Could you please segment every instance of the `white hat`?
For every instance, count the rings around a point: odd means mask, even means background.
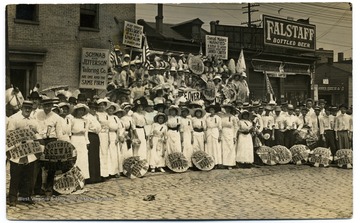
[[[106,103],[106,106],[104,107],[108,108],[111,104],[111,102],[109,100],[105,99],[99,99],[96,101],[98,105],[101,103]]]
[[[247,75],[245,72],[242,72],[241,75],[241,77],[245,77],[246,79]]]
[[[130,65],[135,65],[135,61],[133,59],[130,63]]]
[[[130,58],[130,55],[129,54],[125,54],[124,57],[125,58]]]
[[[121,65],[122,67],[129,66],[129,63],[125,62],[124,61]]]
[[[88,113],[89,111],[89,107],[86,105],[82,103],[78,103],[80,104],[75,105],[73,109],[73,113],[72,111],[73,115],[76,111],[77,110],[81,108],[84,108],[85,110],[85,114],[84,115]]]

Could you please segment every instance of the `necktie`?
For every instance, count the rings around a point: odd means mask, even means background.
[[[317,121],[318,129],[320,129],[320,127],[319,116],[317,116]]]

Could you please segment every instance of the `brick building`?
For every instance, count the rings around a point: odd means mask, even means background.
[[[127,48],[119,44],[122,34],[121,25],[124,21],[135,22],[135,4],[39,4],[37,5],[7,5],[7,62],[6,83],[7,87],[11,84],[18,87],[23,93],[25,97],[29,95],[29,91],[38,83],[40,84],[40,90],[54,85],[69,85],[70,90],[78,88],[79,84],[81,53],[81,48],[93,48],[110,49],[109,39],[115,44],[120,45],[125,52]]]

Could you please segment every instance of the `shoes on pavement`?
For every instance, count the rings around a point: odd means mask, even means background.
[[[164,173],[166,171],[164,169],[160,167],[160,169],[159,167],[160,172]]]
[[[26,197],[22,199],[21,202],[27,204],[31,205],[35,205],[35,203],[32,199],[31,197]]]

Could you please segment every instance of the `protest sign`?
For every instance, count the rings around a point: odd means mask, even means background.
[[[206,56],[211,57],[218,57],[216,58],[227,60],[228,58],[228,37],[219,36],[207,35],[206,36]]]

